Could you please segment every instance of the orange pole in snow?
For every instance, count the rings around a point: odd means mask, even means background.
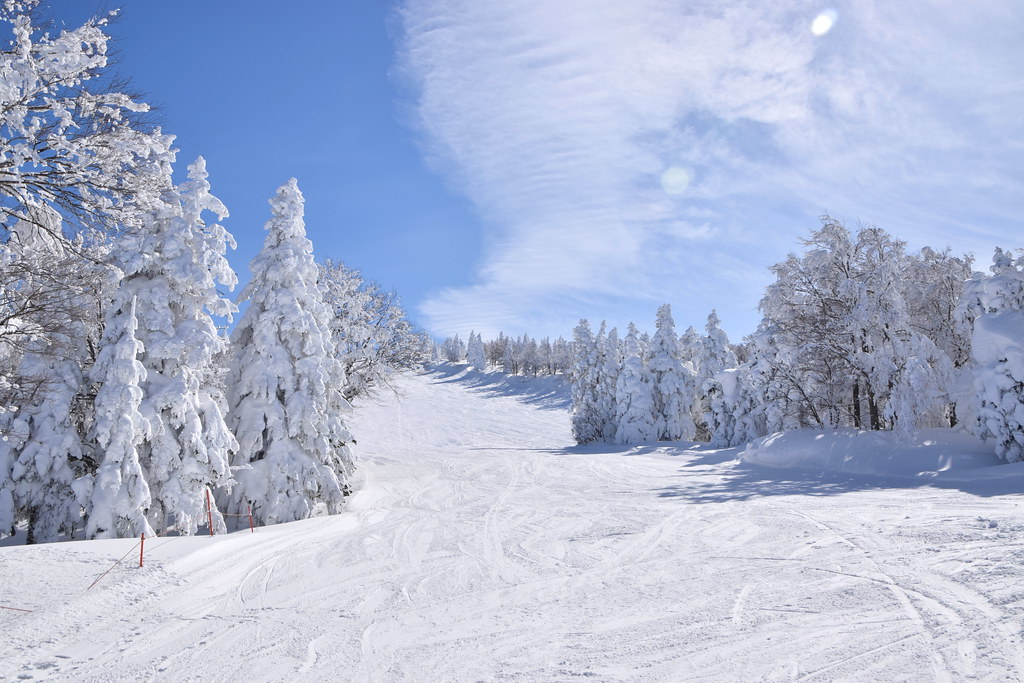
[[[143,531],[140,536],[140,545],[139,568],[143,567],[143,559],[144,549],[145,535]]]
[[[208,512],[208,522],[210,534],[211,538],[214,534],[214,531],[212,521],[212,510],[210,498],[210,493],[208,487],[206,490],[206,500]]]

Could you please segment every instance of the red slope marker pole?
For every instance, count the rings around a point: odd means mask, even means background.
[[[208,487],[206,490],[206,500],[208,515],[208,521],[210,534],[211,538],[214,534],[214,531],[212,523],[212,510],[210,498],[210,493]]]
[[[143,567],[143,559],[144,549],[145,535],[143,531],[140,536],[140,545],[139,568]]]

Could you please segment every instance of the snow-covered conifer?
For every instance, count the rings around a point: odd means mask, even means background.
[[[731,438],[723,445],[732,446],[744,444],[767,433],[764,415],[764,392],[756,360],[752,359],[736,368],[732,394],[725,393],[726,403],[731,412],[730,418],[733,424]]]
[[[99,462],[88,496],[86,538],[132,537],[142,533],[153,534],[147,516],[151,498],[146,473],[140,461],[138,448],[151,433],[152,425],[139,411],[143,398],[142,385],[147,377],[146,369],[138,359],[144,348],[136,337],[137,324],[135,303],[135,298],[109,308],[101,347],[92,371],[92,379],[99,386],[95,399],[95,416],[90,436],[96,445]]]
[[[734,368],[738,365],[737,360],[715,309],[707,317],[706,332],[697,351],[697,366],[696,386],[698,390],[698,396],[694,403],[694,418],[697,425],[698,437],[722,444],[723,436],[714,437],[716,430],[731,429],[724,426],[731,423],[732,418],[721,411],[727,410],[724,397],[729,387],[722,385],[720,378],[730,385],[732,378],[718,377],[724,370]],[[713,386],[715,382],[719,382],[717,388]]]
[[[594,381],[598,358],[597,344],[587,319],[582,319],[574,331],[573,347],[574,361],[572,369],[572,431],[577,443],[584,444],[599,440],[603,432],[603,423],[599,409]]]
[[[612,328],[603,339],[602,347],[599,351],[600,364],[596,394],[598,411],[602,422],[601,440],[608,441],[614,441],[617,428],[617,383],[622,363],[622,351],[618,336],[617,328]]]
[[[231,492],[229,506],[238,514],[249,504],[261,523],[287,522],[309,517],[320,504],[331,514],[341,511],[351,469],[350,435],[342,419],[349,406],[340,392],[345,381],[331,341],[329,326],[330,312],[322,298],[312,246],[305,233],[303,197],[294,178],[282,185],[270,201],[272,213],[263,247],[250,263],[252,278],[239,297],[249,305],[231,336],[232,356],[228,373],[229,420],[240,447],[232,462],[238,483]]]
[[[680,353],[680,357],[683,362],[690,362],[691,368],[694,372],[699,372],[700,368],[700,359],[703,352],[704,344],[704,339],[693,326],[688,326],[684,333],[681,335],[679,345]]]
[[[683,364],[680,347],[669,305],[665,304],[658,308],[656,324],[657,329],[646,352],[646,364],[654,391],[656,409],[664,421],[659,440],[693,440],[696,434],[696,428],[691,414],[696,392],[694,372]]]
[[[475,332],[471,331],[467,348],[467,360],[469,364],[479,370],[486,370],[486,359],[483,342],[481,336]]]
[[[644,365],[638,331],[634,324],[630,322],[623,346],[623,363],[616,382],[616,427],[614,439],[617,443],[626,444],[657,441],[661,432],[663,420],[656,413],[653,389]]]
[[[203,220],[205,211],[224,219],[228,209],[211,193],[204,161],[201,157],[189,167],[188,180],[164,196],[164,201],[118,242],[115,257],[124,274],[120,301],[135,300],[139,339],[144,350],[140,359],[147,371],[140,410],[152,424],[151,432],[140,448],[140,457],[147,474],[152,500],[148,519],[158,531],[172,523],[179,532],[189,534],[206,522],[206,489],[230,483],[229,460],[237,445],[224,419],[225,398],[214,379],[213,359],[226,348],[227,340],[218,331],[212,316],[228,317],[238,309],[218,292],[218,286],[233,287],[238,279],[224,256],[228,248],[236,246],[232,237],[221,225]],[[217,526],[224,526],[218,515]]]

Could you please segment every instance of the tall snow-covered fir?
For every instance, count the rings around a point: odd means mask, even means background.
[[[146,367],[137,359],[145,350],[137,338],[136,302],[134,298],[108,309],[103,344],[92,370],[92,377],[99,387],[95,400],[94,423],[90,435],[97,447],[99,461],[86,508],[88,519],[86,538],[106,538],[130,536],[153,532],[147,516],[152,500],[147,474],[140,460],[139,448],[152,434],[152,423],[140,411],[144,396],[142,387],[147,375]]]
[[[251,505],[254,516],[262,523],[286,522],[310,517],[320,505],[329,513],[340,512],[353,466],[349,444],[352,440],[343,420],[349,406],[341,392],[346,380],[331,340],[330,313],[318,284],[318,268],[304,227],[304,200],[294,178],[280,187],[270,202],[272,210],[263,247],[250,264],[252,278],[238,298],[249,303],[231,336],[232,352],[228,374],[229,422],[238,441],[238,450],[232,461],[234,476],[238,483],[225,498],[231,511],[240,515]]]
[[[676,334],[670,306],[666,303],[657,310],[656,330],[646,351],[646,364],[650,374],[655,403],[660,417],[659,428],[659,440],[693,440],[696,436],[696,427],[692,415],[696,385],[694,372],[683,363],[679,340]]]
[[[630,322],[623,346],[623,363],[616,380],[615,442],[624,444],[656,441],[659,437],[659,418],[656,409],[651,378],[645,367],[643,359],[644,353],[636,326]]]
[[[598,351],[597,342],[588,321],[582,319],[574,331],[573,344],[574,362],[572,368],[572,428],[574,437],[578,443],[588,443],[600,439],[603,431],[603,425],[600,412],[599,400],[597,395]]]
[[[214,359],[225,350],[228,341],[218,331],[212,316],[230,317],[237,309],[219,293],[218,286],[234,287],[237,279],[224,254],[236,243],[221,225],[204,220],[207,211],[222,220],[229,212],[211,193],[204,159],[200,158],[189,167],[188,181],[166,192],[162,201],[116,242],[116,259],[125,276],[117,296],[121,302],[135,299],[139,339],[144,349],[140,359],[147,371],[140,410],[152,426],[140,449],[140,459],[147,474],[152,500],[149,515],[151,525],[159,531],[172,524],[181,533],[194,533],[206,520],[206,491],[230,483],[229,460],[237,445],[224,419],[225,400],[215,379]]]

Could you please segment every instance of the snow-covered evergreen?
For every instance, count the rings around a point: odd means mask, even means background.
[[[487,370],[487,365],[484,344],[480,334],[471,331],[467,348],[467,362],[472,366],[480,370]]]
[[[193,534],[206,521],[206,490],[230,483],[229,460],[237,445],[224,420],[225,399],[214,377],[214,358],[226,349],[227,339],[219,333],[212,316],[230,317],[237,309],[219,293],[218,286],[233,287],[238,281],[224,254],[236,243],[222,226],[205,221],[205,211],[223,219],[229,212],[211,192],[204,160],[200,158],[189,167],[188,180],[172,192],[165,193],[164,201],[117,243],[116,258],[125,275],[118,297],[122,303],[134,299],[139,322],[138,335],[144,350],[140,359],[147,371],[140,410],[151,423],[151,430],[140,448],[140,458],[146,471],[152,499],[149,515],[151,525],[159,531],[172,524],[180,533]]]
[[[622,363],[622,351],[616,328],[612,328],[603,338],[599,337],[599,370],[596,389],[597,408],[601,421],[601,441],[615,441],[618,421],[617,398],[617,383]]]
[[[615,442],[626,444],[656,441],[661,431],[660,419],[656,412],[653,389],[643,361],[643,350],[640,343],[638,330],[634,324],[630,322],[623,346],[623,363],[616,382],[616,399]]]
[[[603,433],[603,422],[597,397],[597,388],[595,383],[598,360],[598,351],[596,341],[589,323],[586,319],[582,319],[574,330],[573,344],[574,362],[572,369],[572,431],[577,443],[584,444],[599,440]]]
[[[737,367],[737,360],[716,311],[712,310],[708,316],[705,328],[706,332],[697,351],[696,378],[697,395],[693,412],[698,429],[698,438],[702,438],[716,444],[731,441],[732,437],[723,435],[733,430],[728,426],[732,420],[732,416],[725,414],[729,411],[725,397],[728,392],[721,379],[728,383],[730,379],[719,377],[723,370]]]
[[[95,400],[95,415],[90,437],[96,444],[99,463],[88,495],[86,538],[112,538],[154,533],[147,516],[152,501],[147,474],[140,460],[139,448],[152,433],[152,423],[139,412],[144,396],[142,387],[147,375],[146,369],[138,359],[145,349],[136,337],[137,326],[135,298],[119,306],[111,306],[108,310],[102,345],[92,372],[92,379],[99,386]]]
[[[240,446],[232,462],[238,484],[228,496],[232,512],[241,513],[249,504],[260,523],[286,522],[310,517],[320,505],[331,514],[341,511],[353,465],[349,444],[352,440],[343,418],[349,407],[340,390],[346,381],[340,363],[336,360],[329,327],[330,314],[318,286],[318,270],[304,226],[304,201],[294,178],[281,186],[270,202],[272,211],[263,248],[250,263],[252,278],[239,297],[249,304],[231,336],[233,351],[228,375],[229,421]]]
[[[693,440],[696,435],[696,426],[691,414],[696,392],[694,372],[683,364],[679,340],[676,334],[670,305],[666,304],[658,308],[655,332],[646,351],[646,366],[650,375],[656,409],[663,420],[658,440]]]

